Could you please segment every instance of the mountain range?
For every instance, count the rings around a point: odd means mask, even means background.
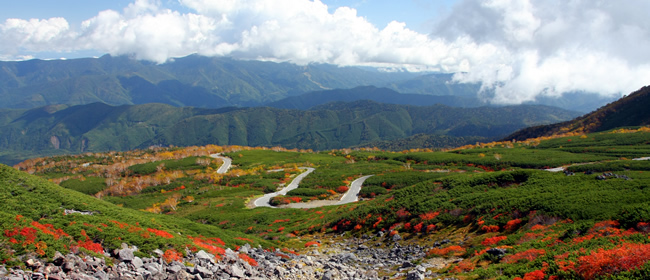
[[[298,65],[287,63],[236,60],[231,58],[218,57],[212,58],[195,55],[175,59],[163,64],[140,61],[124,56],[105,55],[101,57],[64,60],[39,60],[0,62],[0,107],[26,109],[58,104],[79,105],[101,102],[111,105],[131,105],[151,103],[162,103],[179,107],[188,106],[208,108],[218,108],[232,106],[277,106],[279,100],[319,91],[350,89],[361,86],[385,87],[406,95],[397,98],[405,104],[417,103],[424,98],[429,105],[432,100],[422,96],[440,96],[436,102],[452,106],[475,106],[486,102],[479,97],[480,84],[454,82],[452,73],[429,73],[383,72],[373,69],[354,67],[341,67],[325,64]],[[543,97],[528,103],[561,107],[568,110],[587,112],[615,99],[585,93],[569,93],[561,98]],[[491,96],[490,90],[485,90],[480,96]],[[335,100],[328,101],[353,101],[349,98]],[[394,103],[383,98],[380,102]],[[354,100],[368,99],[367,95]]]
[[[309,110],[283,109],[267,107],[209,109],[190,107],[176,107],[159,103],[113,106],[101,103],[74,106],[54,105],[31,109],[0,109],[0,148],[3,162],[12,163],[31,156],[113,150],[121,151],[152,146],[184,146],[214,144],[221,145],[271,146],[320,150],[349,147],[375,141],[394,140],[420,134],[448,136],[441,147],[458,144],[459,140],[453,137],[475,137],[461,140],[461,144],[481,138],[486,140],[504,136],[518,129],[537,124],[558,122],[576,117],[577,113],[553,107],[526,105],[498,107],[459,108],[442,105],[421,106],[386,104],[366,100],[350,102],[335,102],[317,106]]]

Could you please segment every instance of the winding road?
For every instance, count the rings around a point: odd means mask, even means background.
[[[546,169],[544,169],[545,171],[554,172],[561,172],[565,171],[567,167],[582,165],[595,164],[600,162],[586,162],[584,163],[580,163],[572,164],[564,166]],[[639,161],[646,160],[650,160],[650,157],[641,157],[639,158],[635,158],[631,160]]]
[[[225,174],[230,168],[232,164],[232,159],[229,159],[231,158],[221,156],[220,153],[215,153],[217,154],[211,154],[210,157],[218,159],[220,159],[224,162],[216,172],[219,174]]]
[[[266,194],[253,202],[254,207],[265,207],[278,208],[270,205],[271,198],[280,195],[285,195],[292,190],[298,188],[300,182],[309,174],[316,169],[309,167],[298,167],[301,169],[306,170],[291,181],[291,183],[281,190],[277,192]],[[358,201],[358,195],[364,181],[373,175],[366,175],[355,180],[351,183],[348,191],[342,196],[340,200],[331,204],[332,205],[340,205]],[[220,159],[224,162],[223,163],[216,172],[219,174],[226,174],[232,165],[232,159],[221,155],[220,153],[219,153],[209,155],[213,158]],[[305,208],[309,208],[307,205]]]
[[[299,184],[302,180],[304,178],[309,174],[315,170],[314,168],[306,167],[300,167],[300,169],[306,169],[306,171],[302,173],[292,180],[290,184],[281,190],[277,192],[267,194],[255,200],[253,203],[255,207],[266,207],[277,208],[269,204],[271,198],[280,195],[286,195],[286,193],[294,189],[298,188]]]
[[[375,175],[368,175],[359,178],[355,180],[350,184],[350,188],[349,189],[342,197],[339,202],[335,204],[338,205],[350,203],[357,201],[358,201],[358,194],[364,181],[370,177],[374,176]]]

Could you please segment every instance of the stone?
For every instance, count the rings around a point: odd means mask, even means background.
[[[507,249],[495,248],[491,248],[486,251],[486,253],[487,253],[494,256],[499,257],[501,257],[507,253]]]
[[[173,264],[173,265],[167,267],[167,271],[173,274],[177,274],[179,271],[183,271],[184,270],[182,266],[177,264]]]
[[[93,274],[94,278],[95,277],[102,280],[107,280],[109,279],[108,274],[101,270],[98,271]]]
[[[418,271],[412,271],[407,274],[406,280],[424,280],[425,278],[424,274],[423,274]]]
[[[392,236],[392,241],[395,242],[403,239],[402,238],[399,234],[400,233],[397,233]]]
[[[195,258],[199,259],[200,260],[204,260],[213,261],[215,257],[215,256],[206,252],[202,250],[198,252],[197,252],[195,256]]]
[[[274,271],[274,274],[280,277],[284,276],[286,273],[286,269],[282,268],[284,267],[278,266],[277,266]]]
[[[142,259],[136,256],[135,256],[131,262],[131,263],[136,269],[139,268],[143,267],[144,263]]]
[[[129,261],[129,262],[133,260],[134,256],[133,250],[128,248],[125,248],[118,251],[118,259],[122,261]]]
[[[333,280],[334,278],[334,276],[331,270],[329,270],[324,273],[322,278],[320,279],[325,280]]]
[[[53,264],[57,266],[61,266],[65,260],[65,256],[61,253],[58,251],[56,251],[53,257],[52,262]]]
[[[242,269],[237,265],[234,265],[234,263],[231,267],[231,276],[233,276],[239,278],[244,278],[245,276],[244,270]]]
[[[213,273],[209,269],[202,267],[204,266],[198,266],[198,264],[195,268],[199,275],[204,278],[208,278],[212,277]]]

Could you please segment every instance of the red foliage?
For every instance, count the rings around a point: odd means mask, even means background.
[[[543,270],[537,270],[525,274],[523,278],[517,277],[512,280],[544,280],[545,276],[545,274]]]
[[[430,249],[428,253],[427,251],[427,256],[460,256],[466,253],[466,249],[461,247],[462,246],[454,245],[448,247],[442,248],[436,248]]]
[[[248,238],[239,237],[235,237],[235,239],[236,239],[249,242],[254,243],[254,241]]]
[[[519,218],[512,220],[508,221],[504,228],[507,231],[512,231],[518,228],[519,226],[522,222]]]
[[[410,212],[408,212],[405,208],[401,208],[396,212],[396,216],[400,219],[404,219],[410,216]]]
[[[361,230],[362,229],[362,225],[358,224],[354,227],[354,230]]]
[[[217,256],[225,254],[225,250],[221,247],[226,245],[225,244],[221,239],[214,237],[213,238],[197,237],[188,236],[188,238],[192,239],[194,244],[194,245],[208,251],[210,253]]]
[[[507,256],[503,258],[502,262],[507,263],[516,263],[523,260],[532,261],[533,261],[538,257],[547,253],[544,249],[529,249],[529,250],[517,253],[516,254]]]
[[[84,240],[86,241],[80,241],[78,242],[78,246],[94,252],[99,254],[103,254],[105,252],[104,251],[101,245],[97,243],[95,243],[91,240],[89,239]]]
[[[373,228],[376,228],[382,221],[383,220],[382,217],[378,217],[378,220],[373,224]]]
[[[36,228],[40,229],[43,233],[48,234],[54,236],[55,239],[59,239],[62,236],[68,236],[67,232],[66,234],[62,229],[55,229],[52,224],[41,224],[36,221],[34,221],[30,224]]]
[[[507,239],[507,236],[497,236],[493,237],[487,238],[480,243],[485,246],[490,246],[499,243],[499,242]]]
[[[457,265],[450,271],[454,273],[469,272],[475,269],[475,264],[469,259],[465,259],[457,264]]]
[[[518,242],[520,244],[534,240],[544,236],[544,234],[542,233],[531,233],[529,232],[525,234]]]
[[[420,218],[424,221],[432,220],[440,214],[439,212],[427,212],[429,213],[424,213],[419,215]]]
[[[432,231],[437,227],[433,224],[431,224],[427,226],[426,231],[427,233]]]
[[[163,255],[163,259],[168,263],[170,263],[173,261],[181,261],[182,257],[182,254],[181,254],[175,250],[171,249],[169,249],[165,251]]]
[[[586,279],[593,279],[599,276],[605,276],[614,274],[618,272],[631,270],[639,268],[650,260],[650,244],[645,244],[625,243],[613,249],[607,250],[600,248],[589,255],[579,257],[575,271],[582,277]]]
[[[420,223],[418,224],[413,227],[413,231],[416,232],[420,232],[422,231],[423,223]]]
[[[160,237],[167,238],[167,239],[172,238],[173,238],[173,235],[167,232],[166,231],[149,228],[147,228],[147,231],[151,232]]]
[[[314,245],[318,247],[320,246],[320,243],[316,241],[310,241],[306,243],[305,246],[305,247],[314,246]]]
[[[336,191],[336,192],[340,193],[344,193],[348,191],[350,189],[346,186],[341,186],[337,188]]]
[[[485,232],[498,232],[500,228],[496,225],[486,225],[488,226],[484,226],[480,229],[483,230]]]
[[[252,258],[246,254],[242,253],[240,253],[239,256],[239,258],[247,262],[252,266],[258,266],[258,265],[257,261]]]

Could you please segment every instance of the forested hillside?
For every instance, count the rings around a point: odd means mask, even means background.
[[[127,150],[152,146],[184,146],[214,144],[223,145],[276,146],[318,150],[349,147],[375,141],[401,139],[416,134],[447,135],[451,137],[483,137],[487,139],[502,136],[523,127],[543,123],[553,123],[574,117],[575,113],[552,107],[536,106],[483,107],[477,108],[456,108],[439,105],[425,107],[376,103],[371,101],[358,101],[350,103],[333,103],[319,106],[307,111],[280,109],[266,107],[207,109],[156,104],[112,106],[100,103],[74,106],[50,106],[27,110],[5,110],[0,112],[0,120],[4,120],[1,126],[0,147],[4,162],[12,163],[25,157],[90,151]]]

